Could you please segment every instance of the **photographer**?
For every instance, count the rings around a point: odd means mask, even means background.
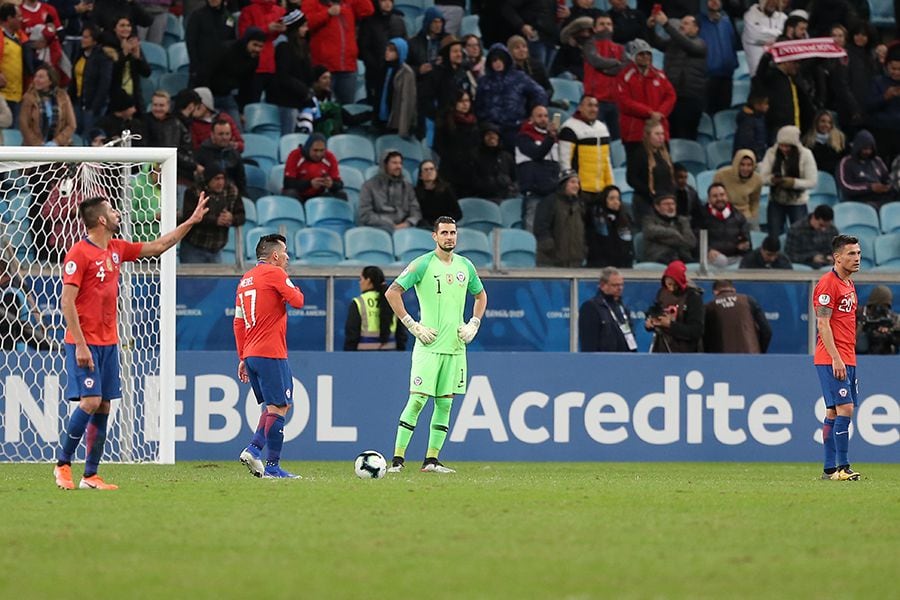
[[[702,299],[703,291],[695,286],[687,279],[686,264],[678,259],[670,263],[664,272],[661,287],[657,294],[655,304],[648,309],[645,330],[655,332],[650,353],[687,353],[700,352],[704,330],[704,307]]]
[[[887,286],[878,285],[871,292],[864,308],[858,313],[856,354],[896,354],[900,345],[900,316],[892,310],[892,292]]]

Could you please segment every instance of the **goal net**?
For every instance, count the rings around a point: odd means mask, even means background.
[[[62,262],[67,250],[87,233],[78,217],[78,203],[96,195],[107,199],[122,215],[119,238],[135,241],[151,241],[175,226],[175,149],[105,148],[4,148],[0,156],[0,462],[42,462],[54,460],[70,411],[78,404],[65,399],[66,376],[63,343],[65,324],[61,310]],[[112,401],[104,462],[174,462],[174,369],[175,257],[172,249],[159,258],[143,259],[121,265],[118,305],[122,399]],[[84,460],[84,444],[80,446],[77,460]]]

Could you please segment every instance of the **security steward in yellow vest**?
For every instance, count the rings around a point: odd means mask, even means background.
[[[405,350],[407,338],[406,330],[402,327],[398,330],[396,317],[391,313],[390,329],[384,340],[381,334],[381,310],[391,311],[389,306],[378,288],[386,286],[383,273],[370,273],[368,269],[377,269],[377,267],[367,267],[360,278],[361,295],[355,298],[350,304],[345,325],[345,334],[344,351]],[[372,279],[366,276],[371,275]]]

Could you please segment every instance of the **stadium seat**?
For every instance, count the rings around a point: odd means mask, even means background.
[[[171,13],[166,13],[167,19],[166,29],[163,35],[162,46],[168,47],[175,43],[180,42],[184,40],[184,31],[182,23],[182,18]]]
[[[416,173],[419,165],[424,159],[422,145],[416,141],[405,139],[398,135],[389,134],[378,137],[375,142],[375,155],[379,162],[386,151],[393,150],[399,151],[402,155],[404,168],[411,173]]]
[[[189,73],[190,61],[185,42],[175,42],[167,48],[168,60],[168,67],[170,72],[178,72]]]
[[[613,140],[610,144],[611,163],[614,168],[625,167],[627,158],[624,146],[621,140]],[[620,180],[616,179],[617,183]]]
[[[376,164],[375,148],[371,141],[367,138],[362,136],[351,134],[339,134],[329,138],[327,144],[329,149],[338,159],[342,166],[346,164],[362,170]]]
[[[508,228],[523,229],[522,217],[523,203],[523,198],[511,198],[502,201],[500,205],[501,217],[503,227]]]
[[[278,163],[278,148],[276,142],[269,137],[264,135],[253,133],[244,133],[243,138],[245,143],[245,147],[241,157],[246,160],[254,160],[261,169],[267,173],[274,166]]]
[[[257,199],[256,206],[259,226],[265,226],[274,227],[280,230],[284,226],[287,238],[292,238],[297,231],[305,227],[306,221],[304,207],[298,200],[287,196],[273,195],[267,195]]]
[[[266,172],[260,167],[249,164],[244,164],[244,169],[246,176],[246,193],[251,199],[255,200],[268,193],[267,178]]]
[[[142,55],[155,73],[160,74],[165,73],[169,71],[169,61],[166,49],[161,45],[145,41],[140,43]]]
[[[245,131],[255,133],[272,136],[276,135],[280,138],[281,127],[280,114],[277,106],[272,104],[264,103],[253,103],[245,105],[244,110]]]
[[[3,129],[3,144],[6,146],[22,146],[22,136],[21,132],[17,129]]]
[[[797,271],[816,271],[816,269],[809,265],[802,263],[792,263],[792,270]]]
[[[281,194],[283,187],[283,183],[285,166],[283,164],[279,164],[272,167],[269,171],[267,181],[267,190],[273,194]]]
[[[482,38],[479,21],[479,15],[465,15],[462,19],[460,30],[460,37],[472,34]],[[413,31],[408,33],[412,35]]]
[[[467,258],[477,267],[490,268],[493,263],[492,253],[490,243],[487,235],[481,231],[473,229],[460,228],[458,231],[456,251],[459,254]]]
[[[880,226],[877,213],[874,208],[864,203],[863,202],[841,202],[834,206],[834,226],[842,233],[852,235],[858,235],[862,233],[867,233],[877,235],[880,231]]]
[[[810,214],[818,205],[827,205],[833,207],[838,203],[839,199],[834,195],[812,192],[807,203],[807,207]]]
[[[881,206],[880,211],[880,217],[881,229],[883,233],[891,233],[896,231],[900,231],[900,202],[896,201],[887,203]]]
[[[726,109],[716,113],[713,117],[717,139],[722,140],[726,139],[733,140],[737,126],[736,121],[739,109]]]
[[[707,197],[707,191],[710,184],[712,184],[716,171],[712,169],[704,171],[697,174],[696,179],[696,189],[701,200],[706,201]]]
[[[524,230],[504,228],[495,230],[491,234],[489,239],[492,249],[494,245],[494,238],[499,235],[500,268],[534,268],[536,264],[536,239],[532,233]]]
[[[869,231],[860,231],[854,234],[858,238],[861,251],[861,268],[865,270],[872,269],[875,265],[875,241],[879,234]]]
[[[178,72],[176,73],[164,73],[160,76],[158,88],[166,91],[173,97],[189,86],[189,74],[186,72]]]
[[[642,261],[644,254],[644,247],[643,232],[636,232],[633,237],[633,244],[635,256],[635,261],[639,262]]]
[[[743,50],[737,51],[738,66],[733,74],[732,79],[735,80],[749,79],[750,78],[748,65],[745,51]]]
[[[292,133],[281,136],[279,143],[279,163],[285,163],[290,153],[297,148],[305,144],[309,136],[307,133]]]
[[[355,225],[355,217],[353,207],[345,200],[329,197],[313,197],[305,203],[307,226],[329,229],[341,235]],[[355,258],[349,256],[346,258]]]
[[[351,166],[340,165],[339,170],[340,176],[346,190],[354,190],[359,193],[365,180],[363,174],[357,169]]]
[[[334,265],[340,263],[344,258],[344,252],[343,241],[340,235],[334,231],[327,229],[313,227],[301,229],[297,231],[294,238],[294,249],[296,256],[294,263],[305,265]]]
[[[394,261],[394,250],[391,235],[384,231],[373,227],[354,227],[346,231],[344,235],[344,241],[345,255],[347,259],[378,265],[388,265]]]
[[[556,101],[563,100],[569,103],[570,106],[578,105],[584,92],[583,83],[576,80],[554,77],[549,79],[553,90],[552,100]]]
[[[767,238],[767,233],[762,231],[756,230],[751,230],[750,235],[751,247],[754,249],[761,247],[762,243]]]
[[[660,70],[664,70],[665,55],[662,51],[656,48],[651,48],[652,60],[652,65]]]
[[[868,0],[870,15],[870,21],[876,28],[888,28],[893,29],[895,26],[895,14],[893,2],[885,0]]]
[[[731,164],[733,156],[732,151],[733,142],[729,139],[725,140],[717,140],[710,143],[706,146],[707,158],[707,165],[709,169],[717,169]]]
[[[244,227],[249,228],[255,227],[259,225],[259,221],[257,215],[257,211],[255,202],[249,198],[245,197],[242,198],[244,207],[246,221]]]
[[[277,228],[264,226],[260,226],[248,229],[245,235],[246,242],[245,247],[245,258],[252,261],[256,259],[256,247],[260,238],[266,235],[278,233]],[[293,239],[288,239],[288,251],[292,252]]]
[[[697,141],[705,146],[715,140],[715,132],[714,123],[711,116],[704,112],[701,116],[698,126],[697,134],[698,133]]]
[[[874,243],[874,253],[875,263],[879,266],[892,266],[896,268],[900,268],[900,232],[881,235],[875,238]]]
[[[228,236],[226,244],[220,252],[222,262],[228,264],[236,264],[236,232],[238,231],[238,227],[228,227]]]
[[[669,143],[671,159],[673,163],[681,163],[692,173],[696,174],[707,169],[707,158],[706,153],[702,145],[695,141],[683,139],[673,138]]]
[[[396,4],[394,8],[402,13],[406,17],[413,19],[422,15],[424,10],[421,6],[416,6],[412,0],[405,0],[402,2]],[[411,36],[419,31],[414,32],[408,32]]]
[[[732,90],[731,107],[739,107],[746,103],[750,90],[750,79],[739,79],[737,80],[733,80],[732,84],[733,88]]]
[[[667,265],[661,263],[653,262],[635,262],[632,268],[636,270],[649,271],[658,271],[662,272],[666,269]]]
[[[430,232],[423,229],[417,228],[406,228],[393,231],[393,243],[395,256],[398,262],[404,265],[410,263],[413,259],[434,249],[435,243]]]
[[[496,227],[503,228],[503,221],[500,207],[495,203],[491,201],[479,198],[461,198],[459,203],[463,216],[459,223],[459,226],[480,231],[486,234]]]

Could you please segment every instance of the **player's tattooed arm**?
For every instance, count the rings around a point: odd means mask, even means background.
[[[387,290],[402,294],[405,291],[404,288],[395,282],[392,282]]]
[[[816,318],[830,319],[833,312],[831,308],[823,306],[816,307]]]

